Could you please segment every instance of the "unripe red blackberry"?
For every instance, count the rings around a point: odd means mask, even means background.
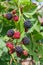
[[[25,50],[23,50],[23,54],[24,56],[28,56],[28,52]]]
[[[7,42],[6,44],[6,48],[7,47],[11,49],[15,48],[14,47],[14,46],[11,42]]]
[[[11,13],[7,13],[6,16],[7,19],[10,20],[12,19],[12,14]]]
[[[22,47],[18,46],[16,46],[15,49],[16,52],[20,54],[22,54],[23,50]]]
[[[15,49],[14,48],[9,50],[9,54],[11,54],[15,52]]]
[[[11,29],[7,31],[7,35],[8,37],[12,37],[14,35],[14,31]]]
[[[14,17],[13,15],[13,19],[16,23],[19,19],[19,18],[16,14]]]
[[[16,10],[14,10],[10,13],[15,14],[16,14]]]
[[[17,31],[15,32],[14,33],[13,38],[18,39],[20,38],[20,33],[21,32]]]
[[[23,44],[27,45],[28,44],[30,43],[30,39],[28,37],[24,37],[22,40]]]
[[[30,28],[31,26],[31,22],[28,20],[27,19],[24,23],[24,27],[26,28]]]

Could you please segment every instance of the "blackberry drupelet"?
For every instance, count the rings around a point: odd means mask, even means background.
[[[11,29],[7,31],[7,35],[8,37],[12,37],[14,35],[14,31]]]

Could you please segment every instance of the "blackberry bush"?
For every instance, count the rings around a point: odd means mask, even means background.
[[[22,64],[27,65],[25,64],[30,65],[37,65],[35,64],[40,65],[38,64],[43,65],[43,13],[42,15],[43,11],[43,6],[39,4],[37,6],[37,3],[34,3],[30,0],[0,0],[0,65],[21,65],[19,64],[24,65]]]

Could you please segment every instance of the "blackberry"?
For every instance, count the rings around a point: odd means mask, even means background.
[[[9,50],[9,54],[11,54],[15,52],[15,51],[14,47],[13,49]]]
[[[19,18],[16,14],[14,17],[13,15],[13,19],[16,23],[19,19]]]
[[[28,56],[28,52],[25,50],[24,49],[23,54],[24,56]]]
[[[6,48],[7,47],[11,49],[15,48],[14,47],[14,46],[11,42],[7,42],[6,44]]]
[[[20,38],[20,32],[18,31],[16,31],[13,36],[13,38],[18,39]]]
[[[7,13],[6,16],[7,19],[10,20],[12,19],[12,14],[11,13]]]
[[[11,29],[7,31],[7,35],[8,37],[12,37],[14,35],[14,31]]]
[[[22,40],[23,44],[29,44],[30,43],[30,39],[28,37],[24,37]]]
[[[26,28],[30,28],[31,26],[31,22],[28,20],[27,19],[24,23],[24,27]]]
[[[20,46],[16,46],[15,49],[16,52],[20,54],[24,51],[23,50]]]
[[[11,14],[12,12],[12,14],[16,14],[16,10],[12,10]]]

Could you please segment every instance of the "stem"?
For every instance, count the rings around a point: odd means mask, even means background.
[[[15,59],[14,58],[13,54],[11,54],[11,56],[15,64],[16,65],[17,65],[17,63]]]
[[[31,32],[31,38],[32,44],[31,48],[32,46],[32,52],[33,50],[33,44],[34,42],[33,37]]]
[[[12,57],[10,60],[10,65],[12,64]]]

